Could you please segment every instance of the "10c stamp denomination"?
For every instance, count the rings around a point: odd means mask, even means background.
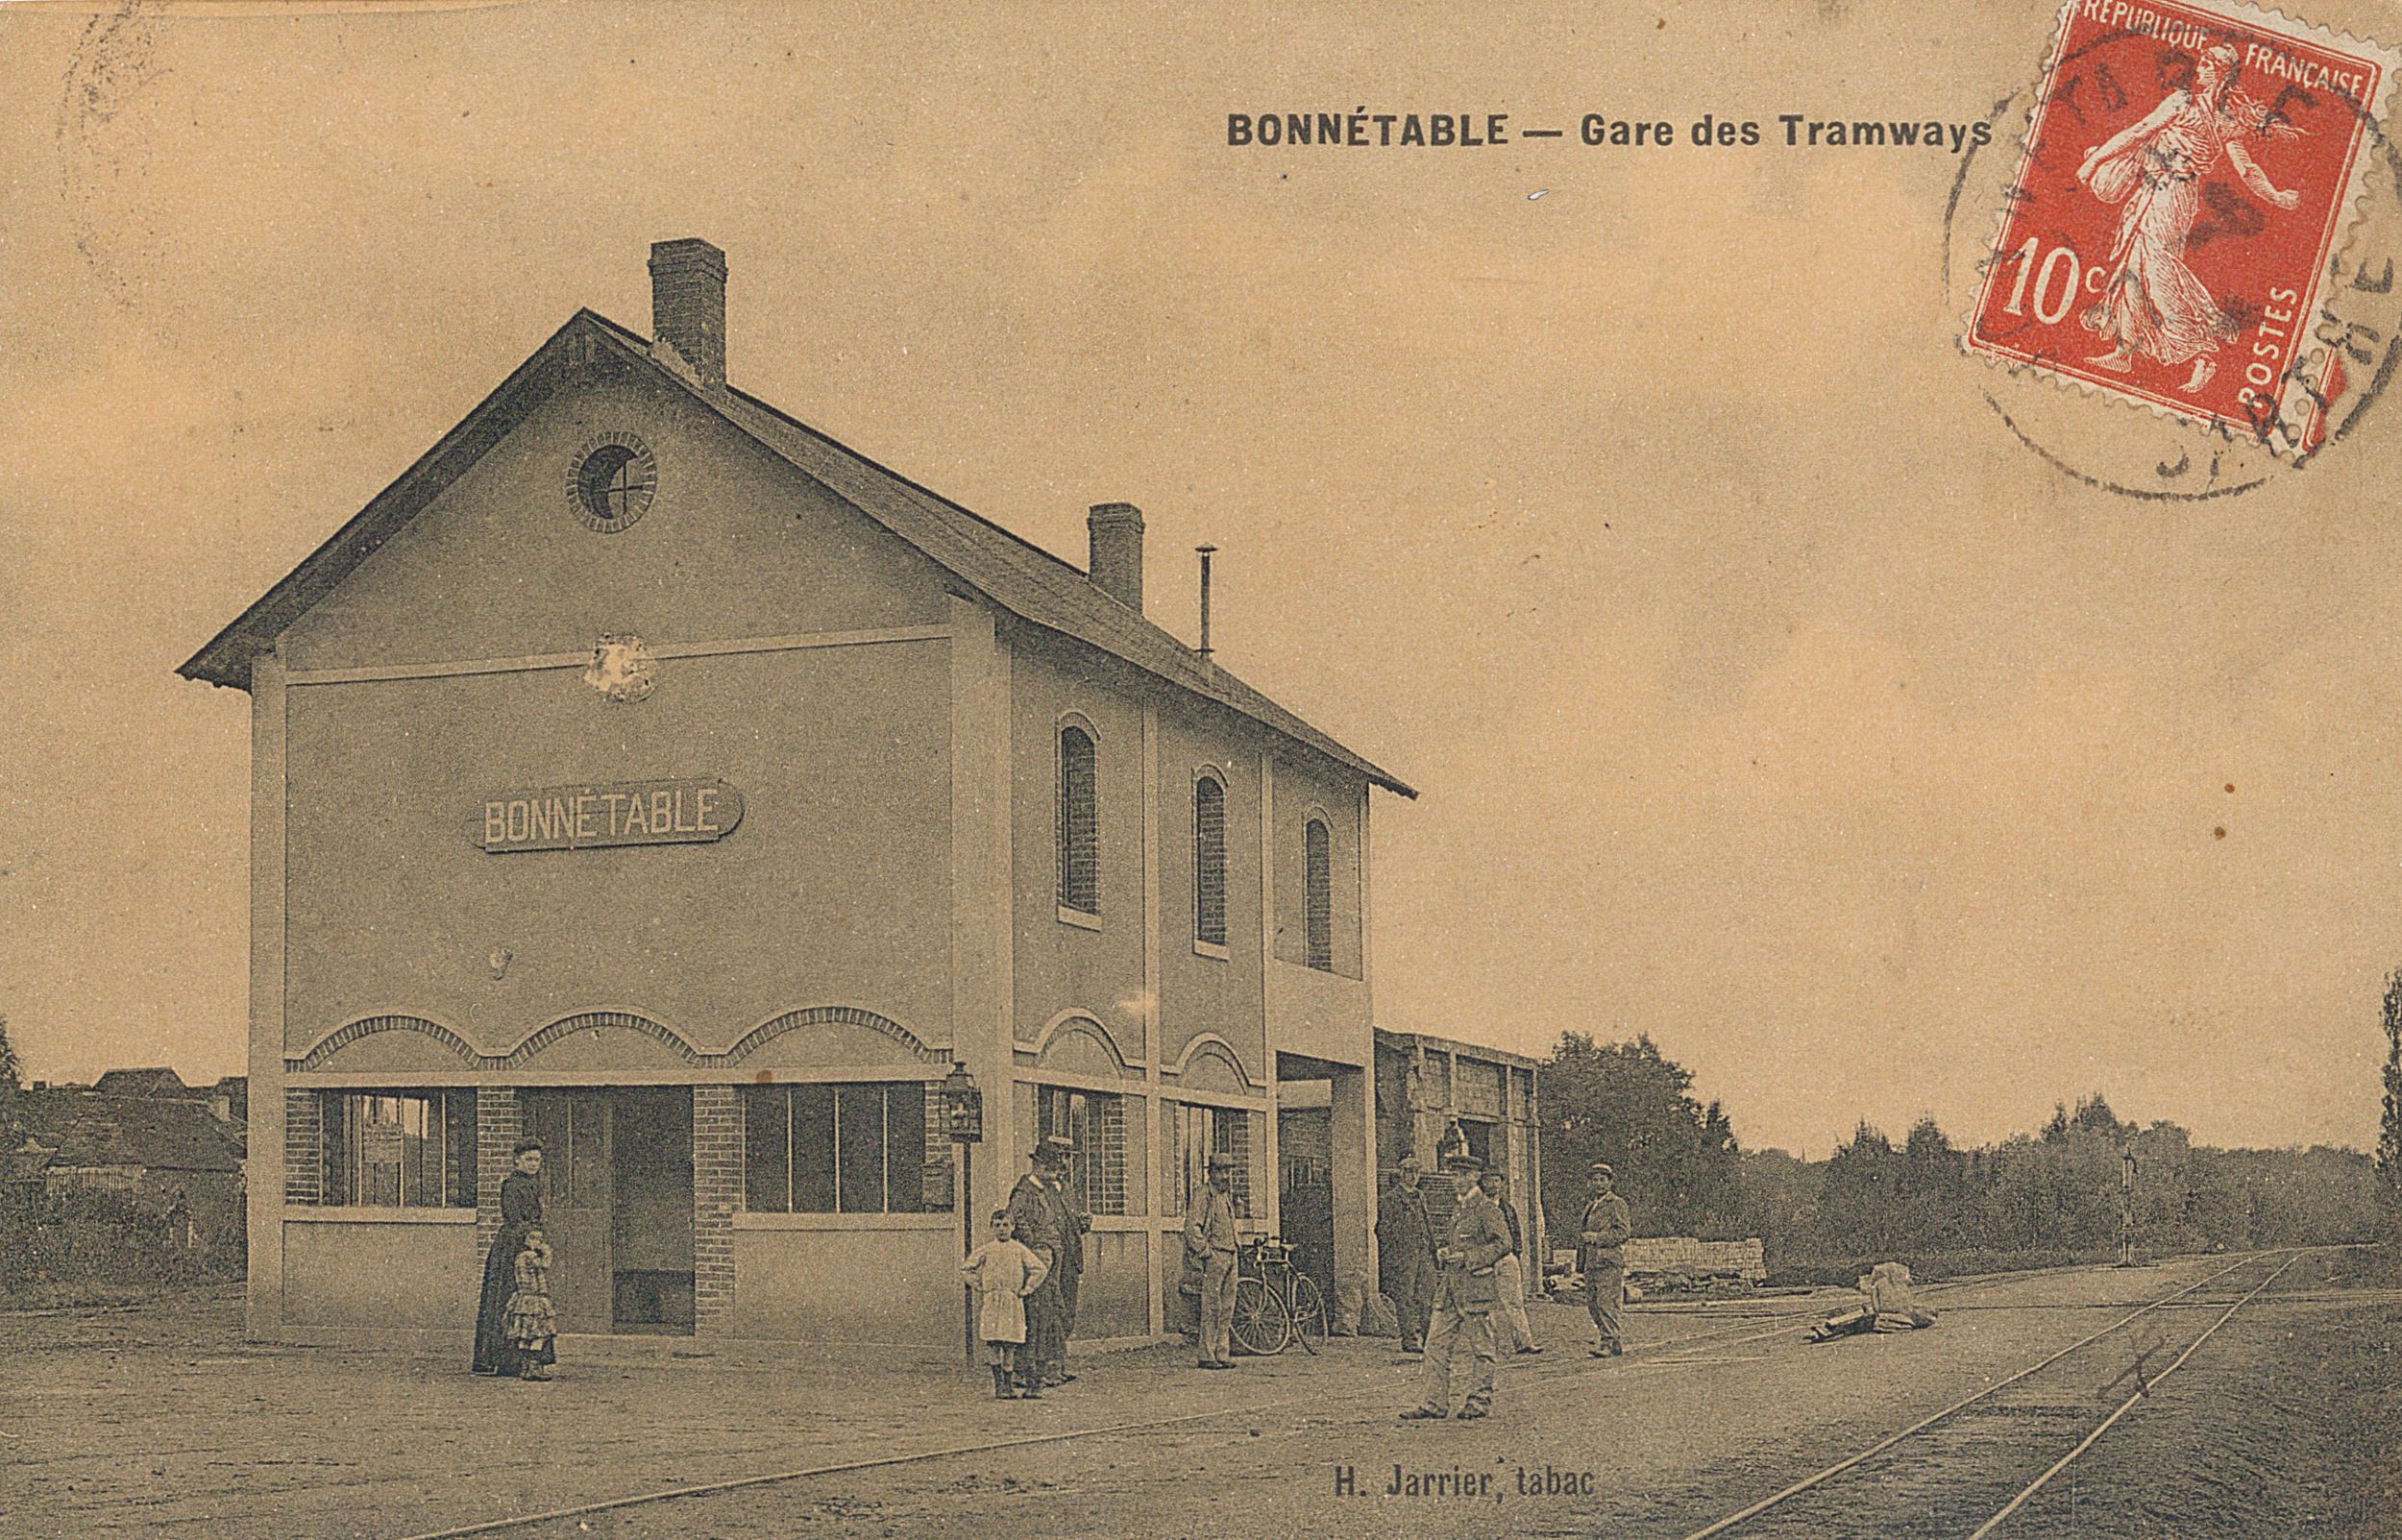
[[[2298,458],[2321,446],[2340,399],[2363,383],[2347,375],[2347,339],[2324,336],[2322,295],[2336,274],[2365,170],[2388,150],[2378,126],[2398,57],[2388,49],[2246,6],[2176,0],[2072,0],[2064,11],[1974,298],[1963,345],[1973,354],[2128,402]]]

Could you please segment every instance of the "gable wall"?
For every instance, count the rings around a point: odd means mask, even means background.
[[[625,379],[552,398],[287,634],[284,1051],[296,1057],[346,1023],[373,1014],[422,1015],[496,1056],[562,1015],[620,1010],[659,1021],[700,1052],[720,1052],[775,1014],[831,1004],[871,1010],[939,1046],[949,1038],[952,833],[949,641],[927,631],[863,643],[661,656],[648,699],[611,702],[584,682],[579,662],[600,633],[633,631],[655,648],[940,624],[949,614],[938,569],[669,388]],[[723,778],[746,799],[742,823],[717,843],[493,854],[477,846],[476,818],[487,797],[564,784]],[[636,430],[658,455],[660,491],[644,518],[620,534],[598,534],[570,515],[564,482],[576,447],[601,429]],[[481,659],[515,662],[430,678],[311,674]]]
[[[946,613],[941,571],[672,386],[614,365],[609,374],[553,396],[302,618],[282,638],[286,666],[304,671],[588,651],[600,632],[633,632],[653,646],[727,638],[941,623]],[[636,431],[656,455],[658,492],[642,519],[614,535],[593,532],[576,518],[567,485],[579,450],[594,433]]]

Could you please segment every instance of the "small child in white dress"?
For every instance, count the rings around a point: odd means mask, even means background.
[[[1049,1271],[1046,1263],[1034,1251],[1013,1238],[1013,1226],[1006,1208],[992,1213],[993,1239],[972,1251],[960,1269],[978,1293],[978,1334],[986,1345],[987,1360],[993,1371],[995,1399],[1042,1399],[1039,1381],[1029,1381],[1021,1391],[1012,1389],[1026,1337],[1025,1297],[1041,1285]]]

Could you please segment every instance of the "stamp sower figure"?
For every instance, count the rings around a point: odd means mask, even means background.
[[[1059,1382],[1053,1369],[1065,1372],[1066,1335],[1059,1283],[1060,1262],[1069,1241],[1063,1237],[1060,1217],[1066,1209],[1051,1183],[1048,1150],[1040,1144],[1030,1155],[1032,1169],[1016,1184],[1006,1208],[1016,1238],[1042,1259],[1045,1271],[1042,1282],[1025,1297],[1026,1335],[1019,1375],[1020,1386],[1040,1389],[1045,1382]]]
[[[2198,391],[2217,370],[2212,354],[2239,329],[2184,261],[2207,177],[2222,153],[2242,183],[2255,197],[2284,211],[2297,208],[2299,193],[2275,188],[2252,158],[2246,141],[2299,137],[2301,131],[2232,85],[2238,66],[2237,49],[2221,42],[2196,63],[2192,87],[2170,91],[2149,114],[2091,149],[2077,170],[2077,180],[2104,202],[2124,204],[2100,298],[2079,320],[2113,347],[2091,361],[2098,368],[2127,373],[2138,354],[2168,365],[2194,362],[2184,391]]]
[[[1524,1232],[1519,1215],[1506,1194],[1507,1174],[1488,1168],[1480,1179],[1480,1185],[1501,1212],[1510,1238],[1510,1251],[1501,1259],[1495,1269],[1497,1310],[1495,1325],[1497,1353],[1538,1354],[1543,1351],[1533,1340],[1525,1304]]]
[[[1598,1334],[1592,1357],[1616,1357],[1623,1353],[1624,1244],[1631,1233],[1630,1213],[1625,1200],[1614,1192],[1614,1171],[1607,1163],[1596,1161],[1591,1167],[1590,1195],[1581,1223],[1581,1268],[1586,1282],[1588,1308]]]
[[[1421,1401],[1400,1416],[1405,1420],[1438,1419],[1449,1415],[1455,1362],[1464,1355],[1473,1357],[1474,1369],[1458,1417],[1465,1421],[1488,1416],[1494,1387],[1495,1355],[1492,1328],[1496,1265],[1509,1251],[1509,1233],[1500,1211],[1475,1181],[1483,1162],[1463,1153],[1448,1163],[1462,1175],[1461,1193],[1437,1259],[1440,1270],[1426,1341]]]
[[[1435,1283],[1435,1244],[1421,1184],[1421,1166],[1413,1155],[1401,1160],[1396,1179],[1380,1197],[1376,1229],[1382,1287],[1394,1304],[1403,1353],[1418,1353],[1425,1342],[1430,1306]]]
[[[541,1224],[529,1225],[514,1263],[514,1287],[506,1306],[507,1336],[520,1360],[520,1379],[540,1381],[552,1378],[542,1366],[554,1361],[555,1320],[549,1283],[552,1256]]]
[[[1208,1161],[1206,1185],[1195,1203],[1186,1228],[1185,1240],[1188,1258],[1198,1262],[1200,1273],[1198,1367],[1207,1370],[1232,1369],[1231,1333],[1236,1288],[1238,1237],[1230,1184],[1235,1161],[1226,1154],[1213,1154]]]
[[[502,1180],[499,1196],[501,1226],[487,1254],[476,1329],[473,1369],[480,1375],[517,1375],[526,1366],[508,1334],[508,1301],[515,1288],[515,1262],[529,1229],[541,1222],[543,1215],[540,1177],[544,1148],[538,1139],[520,1139],[514,1149],[515,1169]],[[547,1346],[535,1358],[538,1365],[555,1361]]]
[[[995,1210],[991,1217],[993,1238],[970,1254],[960,1269],[978,1293],[978,1335],[985,1344],[996,1399],[1041,1399],[1039,1380],[1027,1377],[1023,1361],[1027,1332],[1026,1297],[1043,1283],[1047,1270],[1042,1259],[1015,1238],[1008,1210]],[[1013,1372],[1024,1382],[1021,1388],[1012,1388]]]

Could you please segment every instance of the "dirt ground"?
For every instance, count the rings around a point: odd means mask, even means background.
[[[989,1536],[1589,1535],[1679,1537],[2108,1325],[2128,1309],[2229,1265],[2230,1259],[2189,1259],[2128,1272],[2094,1268],[1985,1282],[1932,1295],[1944,1317],[1934,1331],[1813,1346],[1800,1340],[1806,1300],[1635,1309],[1630,1357],[1603,1363],[1584,1357],[1581,1311],[1539,1306],[1536,1330],[1553,1351],[1506,1363],[1491,1421],[1401,1424],[1420,1372],[1386,1341],[1354,1340],[1204,1376],[1168,1348],[1080,1358],[1080,1380],[1038,1404],[997,1403],[971,1373],[658,1354],[568,1363],[548,1386],[479,1381],[447,1360],[243,1343],[234,1295],[194,1296],[134,1309],[0,1316],[0,1536],[407,1537],[653,1490],[805,1469],[890,1462],[510,1529],[533,1538]],[[2333,1537],[2401,1535],[2402,1308],[2391,1290],[2350,1288],[2319,1259],[2284,1275],[1999,1534]],[[1738,1534],[1959,1536],[2108,1413],[2139,1354],[2154,1372],[2235,1296],[2268,1270],[2255,1265],[2143,1322]],[[1435,1477],[1440,1496],[1386,1495],[1397,1472]]]

